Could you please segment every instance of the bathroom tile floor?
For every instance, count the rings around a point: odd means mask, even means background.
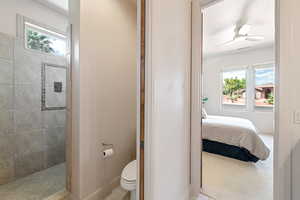
[[[194,198],[191,199],[193,200],[216,200],[203,194],[199,194],[199,196]]]
[[[65,164],[61,164],[36,173],[26,177],[4,185],[0,186],[0,196],[1,200],[42,200],[65,189],[65,181],[66,177],[65,168]]]
[[[119,186],[120,187],[115,188],[109,196],[104,199],[105,200],[127,200],[131,199],[128,197],[130,197],[128,192],[123,189]]]

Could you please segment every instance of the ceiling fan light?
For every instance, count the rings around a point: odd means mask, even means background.
[[[251,29],[251,25],[247,24],[246,24],[242,26],[241,27],[239,30],[239,34],[241,35],[245,35],[249,33]]]

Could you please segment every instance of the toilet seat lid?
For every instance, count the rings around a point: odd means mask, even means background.
[[[126,180],[131,182],[132,181],[136,181],[137,177],[137,161],[135,160],[131,162],[124,168],[124,169],[122,173],[122,178]]]

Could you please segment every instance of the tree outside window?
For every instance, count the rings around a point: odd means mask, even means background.
[[[246,71],[244,70],[239,70],[235,71],[223,72],[223,92],[222,98],[223,104],[238,105],[245,105],[246,103],[246,93],[247,95],[246,87],[247,83],[246,82]]]
[[[26,48],[42,52],[59,56],[65,56],[66,52],[67,45],[66,42],[66,38],[65,36],[55,32],[39,26],[29,23],[25,23],[26,44]]]
[[[34,50],[38,50],[47,53],[55,53],[55,51],[52,47],[52,42],[47,35],[43,35],[35,31],[31,30],[27,30],[27,47]]]

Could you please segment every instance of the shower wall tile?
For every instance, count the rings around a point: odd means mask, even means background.
[[[46,95],[45,102],[47,107],[49,108],[58,107],[65,107],[66,105],[66,87],[67,69],[62,67],[65,67],[65,65],[60,67],[56,67],[58,66],[56,65],[60,63],[51,63],[51,64],[45,66],[45,83],[46,89],[45,87]],[[60,82],[62,85],[62,90],[63,91],[59,92],[54,91],[54,82]]]
[[[24,47],[24,43],[22,42],[15,42],[14,55],[14,57],[15,65],[20,66],[37,66],[41,64],[43,59],[44,59],[44,54],[25,49]]]
[[[41,86],[40,84],[38,85],[17,85],[15,88],[15,109],[18,110],[24,110],[41,109]]]
[[[29,84],[40,85],[41,83],[41,72],[42,66],[41,62],[38,64],[20,64],[15,64],[15,83],[18,84]]]
[[[42,123],[43,125],[42,118],[42,114],[40,110],[31,110],[25,111],[21,110],[17,110],[14,112],[15,132],[17,133],[26,131],[30,131],[38,129],[38,130],[42,129]]]
[[[66,84],[66,80],[67,72],[66,68],[61,68],[53,66],[49,65],[51,66],[47,66],[45,71],[46,75],[46,79],[45,84],[46,82],[46,87],[51,87],[53,86],[53,82],[62,82],[64,90],[65,90]]]
[[[6,109],[4,110],[12,109],[13,107],[13,90],[14,90],[13,86],[5,85],[0,85],[0,110]]]
[[[41,83],[41,73],[42,65],[43,55],[29,51],[25,49],[22,43],[16,42],[15,51],[15,84],[31,84],[40,85]]]
[[[16,178],[20,178],[31,174],[42,170],[44,169],[44,152],[37,152],[30,154],[16,157],[15,162],[15,174]]]
[[[57,56],[49,55],[45,55],[44,60],[45,63],[58,65],[59,66],[67,66],[67,59],[65,57]]]
[[[11,144],[13,144],[13,139],[10,134],[13,130],[13,113],[11,110],[13,107],[13,90],[14,92],[13,83],[13,42],[12,38],[0,33],[0,185],[15,180],[15,166],[14,160],[15,146]]]
[[[3,135],[9,133],[13,131],[13,115],[12,111],[6,110],[0,110],[0,134]]]
[[[14,144],[14,137],[11,135],[0,135],[0,158],[6,158],[4,159],[12,158],[15,154],[15,150],[16,146]]]
[[[2,158],[0,155],[0,185],[5,184],[9,182],[14,180],[15,178],[15,164],[14,159],[13,157],[7,158]]]
[[[65,127],[61,127],[57,128],[50,128],[46,129],[45,134],[46,148],[49,149],[56,147],[63,146],[65,146]]]
[[[10,61],[5,60],[1,59],[0,60],[0,84],[7,84],[12,85],[13,83],[13,63]]]
[[[53,87],[46,87],[46,106],[49,107],[65,107],[66,105],[66,92],[64,88],[63,87],[63,91],[60,93],[58,93],[54,92]]]
[[[14,167],[14,160],[15,146],[11,144],[13,144],[13,138],[10,136],[12,135],[0,135],[0,185],[8,182],[14,180],[15,175],[14,172],[15,172]]]
[[[51,167],[58,164],[65,162],[66,157],[65,156],[65,147],[63,146],[59,146],[49,149],[46,150],[45,163],[47,168]]]
[[[28,155],[39,152],[41,152],[45,150],[45,144],[44,135],[42,130],[38,130],[40,131],[26,132],[21,132],[17,134],[14,134],[15,138],[16,154],[18,157]]]
[[[0,58],[8,60],[12,60],[13,58],[13,38],[5,34],[1,33],[0,34]]]
[[[43,116],[43,123],[44,121],[43,127],[46,128],[52,128],[61,127],[65,127],[66,121],[66,111],[64,110],[55,110],[51,111],[44,111],[42,112]]]

